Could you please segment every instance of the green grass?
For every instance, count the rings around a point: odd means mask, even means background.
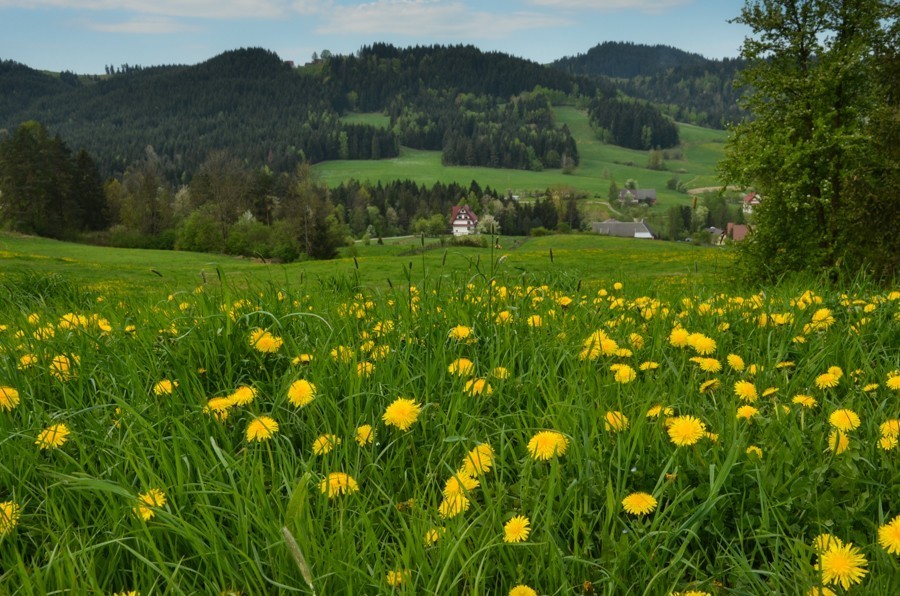
[[[620,188],[628,178],[635,178],[642,188],[656,188],[660,209],[689,202],[691,197],[666,189],[666,182],[676,174],[691,187],[705,187],[718,185],[715,167],[722,154],[726,132],[679,124],[683,141],[685,160],[667,162],[670,171],[654,171],[646,169],[648,153],[600,143],[591,131],[586,113],[573,107],[561,106],[554,109],[557,125],[567,124],[578,144],[582,164],[570,175],[563,174],[561,170],[534,172],[477,167],[445,166],[441,163],[440,152],[415,150],[403,147],[398,158],[373,161],[334,161],[317,164],[314,169],[322,180],[333,187],[350,178],[375,182],[409,179],[430,186],[437,182],[467,185],[476,179],[482,187],[489,186],[495,190],[517,194],[559,186],[575,188],[606,200],[611,180],[615,180]],[[360,114],[351,116],[357,121],[378,122],[379,115]],[[676,169],[685,173],[675,174]],[[634,166],[623,165],[632,162]]]
[[[900,582],[900,564],[877,543],[878,528],[900,512],[898,452],[880,449],[881,424],[900,416],[888,375],[900,368],[899,294],[864,286],[784,285],[742,295],[715,278],[687,286],[668,283],[697,253],[658,243],[571,236],[529,239],[491,271],[486,252],[434,251],[425,255],[428,276],[420,276],[420,256],[359,256],[360,276],[413,267],[415,289],[395,277],[392,286],[344,283],[355,271],[352,259],[275,268],[224,258],[215,260],[226,276],[199,280],[198,266],[214,272],[209,255],[115,250],[0,236],[0,512],[15,514],[0,519],[0,594],[98,593],[138,590],[141,594],[310,593],[309,581],[318,594],[506,594],[519,583],[545,594],[658,594],[699,590],[715,594],[803,594],[820,583],[812,538],[825,531],[860,548],[868,572],[854,594],[890,594]],[[463,494],[470,505],[457,515],[441,515],[442,494],[473,448],[488,444],[493,462]],[[713,435],[681,448],[671,441],[665,416],[696,416]],[[844,454],[828,450],[831,413],[849,408],[861,419]],[[420,405],[407,430],[388,425],[387,408],[400,396]],[[359,490],[330,499],[320,488],[333,471],[351,475]],[[738,419],[737,381],[748,381],[759,394],[751,421]],[[561,432],[564,443],[544,461],[529,447],[541,431]],[[637,491],[650,493],[658,504],[645,515],[628,514],[621,500]],[[520,514],[531,521],[527,540],[505,543],[504,523]],[[43,450],[36,445],[43,430],[60,423],[71,432],[63,445]],[[279,423],[268,441],[250,441],[246,432],[264,415]],[[835,389],[819,388],[815,380],[832,366],[841,368]],[[243,386],[256,390],[250,400],[227,399],[217,418],[210,409]],[[299,378],[316,385],[311,402],[290,389]],[[160,490],[166,501],[140,511],[139,496]],[[260,328],[270,332],[268,353],[254,348],[253,338]],[[372,425],[374,442],[361,445],[355,439],[360,425]],[[313,265],[321,266],[322,283],[298,283]],[[688,345],[673,345],[676,327],[692,334]],[[591,284],[579,284],[582,270],[605,273]],[[334,450],[318,454],[313,446],[330,435]],[[811,409],[792,402],[799,393],[816,399]],[[473,380],[483,380],[491,390],[472,395]],[[656,405],[673,408],[658,418],[646,414]],[[410,247],[402,241],[382,247],[389,253]],[[398,587],[387,585],[391,571],[403,578]],[[428,546],[424,537],[434,528],[440,538]]]
[[[663,283],[674,281],[694,283],[711,282],[726,275],[732,259],[731,253],[722,249],[697,247],[684,244],[603,237],[589,234],[535,238],[501,238],[501,249],[440,246],[439,239],[425,239],[431,250],[420,252],[421,241],[419,237],[387,242],[385,246],[357,244],[351,249],[343,249],[344,257],[331,261],[310,261],[285,265],[256,263],[251,260],[204,253],[109,248],[74,244],[45,239],[0,234],[0,279],[25,273],[62,276],[77,279],[92,290],[145,293],[164,288],[192,287],[205,283],[219,284],[221,279],[243,284],[266,283],[296,287],[301,284],[327,284],[340,277],[361,285],[380,288],[410,280],[418,282],[428,277],[490,275],[498,273],[539,277],[561,274],[590,283],[608,279],[644,278]]]
[[[390,117],[381,113],[350,113],[341,118],[341,120],[349,124],[363,124],[380,128],[386,128],[390,127]]]

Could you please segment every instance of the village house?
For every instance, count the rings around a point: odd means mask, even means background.
[[[751,192],[744,196],[743,201],[742,210],[745,215],[751,215],[756,207],[761,204],[761,197],[755,192]]]
[[[655,239],[658,235],[642,220],[639,222],[622,222],[615,219],[608,219],[602,222],[592,222],[592,232],[603,235],[632,238],[645,239]]]
[[[452,232],[453,236],[461,236],[475,234],[478,221],[477,217],[468,205],[453,206],[450,219]]]
[[[656,191],[655,189],[623,189],[619,191],[619,201],[624,205],[632,205],[645,204],[649,206],[655,205],[657,200]]]

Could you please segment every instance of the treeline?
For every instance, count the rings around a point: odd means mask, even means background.
[[[700,55],[661,45],[652,46],[630,43],[606,42],[596,46],[585,53],[555,61],[552,66],[560,71],[576,76],[585,76],[618,88],[628,96],[649,101],[659,105],[667,114],[681,122],[722,129],[729,123],[739,121],[747,115],[738,103],[743,92],[733,85],[739,72],[747,64],[741,59],[710,60]]]
[[[188,184],[176,185],[167,180],[161,157],[151,147],[121,175],[103,182],[93,158],[83,149],[73,154],[59,137],[51,136],[40,123],[28,122],[0,141],[0,229],[123,247],[193,250],[290,261],[302,258],[332,258],[350,239],[423,233],[440,236],[449,232],[451,207],[465,201],[488,222],[494,222],[493,232],[524,236],[536,229],[580,229],[582,222],[574,198],[549,196],[524,204],[473,182],[469,187],[439,183],[429,187],[406,181],[375,185],[349,181],[332,190],[317,181],[308,162],[301,163],[293,172],[276,172],[266,166],[254,168],[225,151],[211,152]]]
[[[674,147],[680,143],[678,129],[673,120],[663,114],[655,107],[644,102],[621,98],[611,98],[599,97],[592,100],[589,110],[590,123],[602,141],[638,150],[647,150],[655,148]]]

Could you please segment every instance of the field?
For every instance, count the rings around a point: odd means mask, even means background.
[[[531,239],[505,255],[485,249],[439,249],[409,256],[410,239],[386,246],[361,246],[356,260],[271,266],[207,255],[112,250],[0,235],[0,593],[333,594],[803,594],[825,585],[836,593],[889,594],[900,584],[900,469],[897,458],[900,429],[900,293],[862,284],[837,290],[810,282],[742,292],[711,273],[716,250],[575,236]]]
[[[689,188],[714,186],[718,184],[715,170],[717,161],[723,156],[726,132],[679,124],[685,159],[665,162],[669,169],[665,171],[654,171],[646,168],[648,153],[600,143],[591,131],[586,113],[573,107],[560,106],[555,108],[557,125],[567,124],[578,144],[582,164],[569,176],[557,169],[538,172],[442,165],[440,152],[418,150],[402,147],[399,158],[371,161],[332,161],[319,164],[314,168],[322,180],[333,187],[350,178],[374,182],[410,179],[426,185],[455,182],[468,186],[474,178],[483,187],[488,186],[503,193],[523,194],[556,186],[571,187],[605,199],[612,179],[621,189],[628,178],[636,179],[642,188],[653,188],[657,190],[660,208],[691,202],[689,196],[666,189],[666,182],[676,174]],[[349,121],[386,125],[379,115],[359,114],[350,116]]]

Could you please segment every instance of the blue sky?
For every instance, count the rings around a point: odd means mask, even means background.
[[[38,69],[67,70],[83,74],[102,73],[106,64],[196,64],[227,50],[243,47],[261,47],[275,51],[284,59],[304,64],[314,52],[353,53],[365,44],[383,40],[399,46],[465,43],[546,63],[560,57],[583,53],[603,40],[669,45],[715,58],[736,57],[748,29],[726,22],[738,14],[744,0],[370,0],[365,2],[353,0],[0,0],[0,58],[18,61]]]

